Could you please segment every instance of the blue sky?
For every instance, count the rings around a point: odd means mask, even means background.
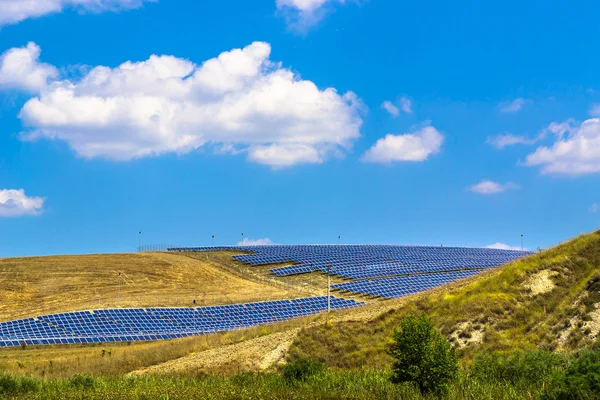
[[[548,247],[577,234],[597,229],[600,218],[600,54],[597,50],[599,4],[595,2],[505,2],[490,5],[483,2],[307,0],[223,1],[219,2],[118,0],[1,0],[0,11],[0,256],[134,251],[140,230],[142,242],[208,246],[214,233],[216,244],[236,244],[242,238],[279,243],[336,243],[382,243],[520,247],[520,234],[524,235],[526,248]]]

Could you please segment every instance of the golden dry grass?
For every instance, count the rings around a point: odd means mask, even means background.
[[[226,268],[216,259],[196,259],[177,254],[163,253],[134,253],[126,254],[61,256],[0,259],[0,321],[28,317],[50,313],[111,307],[192,306],[195,298],[198,305],[237,303],[299,297],[307,294],[290,286],[269,284],[255,279],[251,279]],[[121,273],[120,301],[118,294],[119,273]]]

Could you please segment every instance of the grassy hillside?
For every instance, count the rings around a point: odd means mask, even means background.
[[[198,305],[236,303],[297,297],[307,295],[290,287],[271,284],[246,277],[224,268],[216,259],[190,258],[183,255],[163,253],[63,256],[0,259],[0,321],[34,316],[48,313],[114,307],[118,306],[118,274],[121,273],[120,307],[172,306],[191,306],[195,298]]]
[[[331,323],[302,330],[290,348],[289,358],[308,357],[321,360],[332,366],[344,368],[387,368],[391,361],[385,351],[391,339],[392,332],[402,317],[410,313],[427,313],[446,336],[456,343],[467,363],[476,350],[493,351],[509,351],[542,348],[553,350],[573,349],[591,344],[600,329],[600,231],[574,239],[551,249],[498,268],[484,275],[472,279],[471,283],[452,290],[444,288],[416,297],[370,321]]]

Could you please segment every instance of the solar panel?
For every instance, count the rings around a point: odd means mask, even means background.
[[[38,317],[0,323],[0,347],[17,346],[24,342],[28,345],[89,343],[106,342],[151,340],[177,338],[208,333],[240,329],[265,323],[275,322],[325,311],[327,306],[327,297],[305,298],[298,301],[284,300],[265,302],[194,308],[146,308],[112,309],[45,315]],[[340,309],[359,306],[365,303],[332,297],[331,302],[332,309]]]

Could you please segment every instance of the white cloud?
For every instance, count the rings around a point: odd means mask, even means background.
[[[539,166],[543,174],[581,175],[586,174],[600,172],[600,118],[593,118],[585,121],[578,126],[571,127],[569,123],[555,124],[555,127],[561,127],[554,130],[557,135],[555,143],[550,146],[543,146],[539,147],[532,153],[527,156],[525,165],[532,166]]]
[[[396,106],[391,102],[386,100],[382,103],[381,107],[387,111],[388,113],[394,117],[398,116],[400,112],[399,108]]]
[[[400,106],[402,110],[406,113],[413,113],[412,108],[412,101],[409,99],[405,97],[402,97],[399,102],[400,102]]]
[[[46,87],[48,80],[53,79],[58,77],[58,70],[51,65],[39,62],[41,50],[35,43],[31,42],[25,47],[9,49],[0,56],[0,89],[6,88],[23,90],[30,92],[37,92]]]
[[[506,134],[499,135],[495,137],[490,137],[487,139],[487,143],[492,145],[499,149],[501,149],[505,147],[514,145],[519,144],[524,144],[528,145],[533,144],[538,140],[536,139],[529,139],[523,136],[519,136],[508,133]]]
[[[0,26],[5,25],[14,24],[30,18],[37,18],[49,14],[61,12],[67,8],[72,8],[81,11],[99,12],[108,11],[117,11],[125,9],[130,9],[139,8],[145,1],[149,2],[158,0],[0,0]]]
[[[507,103],[502,103],[500,106],[500,111],[505,113],[509,113],[519,111],[525,103],[526,102],[524,98],[519,98]]]
[[[424,126],[415,132],[399,135],[388,134],[383,138],[379,139],[371,148],[366,151],[362,158],[362,161],[378,163],[390,163],[400,161],[408,161],[417,162],[426,160],[432,155],[439,153],[445,137],[439,133],[433,126]]]
[[[562,138],[566,134],[572,134],[576,132],[577,128],[574,124],[575,124],[575,120],[571,118],[563,122],[557,123],[559,122],[553,122],[549,124],[546,128],[542,130],[540,134],[540,138],[544,138],[550,133],[558,138]]]
[[[44,198],[38,197],[27,197],[23,189],[0,189],[0,217],[14,217],[26,215],[37,215],[41,213],[45,200]]]
[[[590,111],[590,115],[593,117],[600,117],[600,104],[595,104],[591,107]]]
[[[490,180],[484,180],[468,188],[468,190],[477,193],[487,195],[500,193],[510,189],[519,189],[520,186],[511,182],[505,184],[501,184]]]
[[[486,246],[486,248],[494,249],[507,250],[521,250],[521,247],[517,246],[512,246],[502,243],[499,242]],[[528,249],[524,249],[522,250],[526,250]]]
[[[396,117],[400,114],[400,110],[406,113],[412,113],[412,101],[406,97],[402,97],[398,102],[400,107],[396,106],[393,102],[387,100],[382,103],[381,108],[385,109],[388,113],[394,117]]]
[[[271,245],[275,244],[270,238],[256,239],[256,240],[244,238],[243,241],[238,242],[237,245],[240,246],[246,246],[267,245]]]
[[[345,4],[348,0],[276,0],[276,7],[282,14],[290,27],[299,30],[304,30],[315,24],[322,19],[327,12],[330,6],[337,4]]]
[[[599,212],[600,210],[600,204],[596,203],[595,203],[591,206],[590,211],[591,212],[595,214]]]
[[[247,152],[250,161],[280,167],[303,163],[321,163],[331,156],[341,156],[360,135],[362,104],[352,91],[340,96],[334,88],[319,89],[312,81],[303,80],[291,71],[269,60],[271,48],[268,43],[256,42],[246,47],[225,52],[199,66],[190,61],[172,56],[153,56],[142,62],[126,62],[115,68],[100,66],[93,68],[79,80],[59,80],[53,82],[25,104],[19,115],[28,131],[22,135],[23,140],[47,139],[64,140],[80,157],[124,160],[168,153],[187,153],[208,144],[216,145],[218,152]]]
[[[323,163],[323,158],[315,148],[307,145],[297,144],[273,144],[266,146],[253,146],[248,149],[249,154],[248,159],[251,161],[262,164],[270,165],[276,168],[291,166],[296,164],[315,163]]]

